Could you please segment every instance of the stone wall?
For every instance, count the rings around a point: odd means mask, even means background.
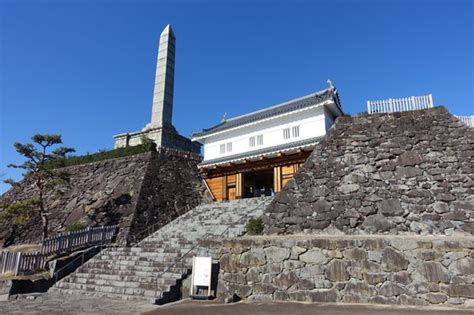
[[[204,187],[199,177],[196,165],[199,161],[189,156],[170,151],[160,151],[141,154],[128,157],[69,167],[64,169],[70,174],[70,184],[60,186],[61,195],[47,194],[46,199],[47,208],[51,209],[49,216],[49,234],[59,232],[72,223],[82,222],[89,226],[119,224],[119,242],[124,243],[130,236],[130,229],[135,233],[143,231],[146,225],[158,224],[155,229],[173,219],[184,211],[206,199]],[[0,247],[29,242],[38,242],[41,237],[40,218],[35,218],[23,226],[15,226],[5,222],[0,222]],[[20,184],[1,196],[0,201],[17,201],[36,195],[36,190],[30,181],[24,179]],[[189,208],[182,208],[187,203]],[[145,237],[146,233],[139,236]]]
[[[325,233],[343,232],[347,234],[368,233],[392,233],[450,234],[457,232],[473,235],[474,228],[474,130],[466,126],[453,116],[442,106],[430,109],[390,114],[377,114],[361,117],[339,117],[327,135],[316,147],[302,168],[278,195],[268,209],[265,217],[266,233],[296,233],[300,232]]]
[[[288,301],[366,303],[414,305],[439,305],[457,307],[474,307],[474,238],[448,237],[441,238],[414,236],[268,236],[264,237],[250,237],[231,240],[203,240],[202,245],[210,248],[214,258],[219,260],[220,266],[218,285],[218,298],[231,300],[235,293],[238,298],[261,301],[275,300]]]

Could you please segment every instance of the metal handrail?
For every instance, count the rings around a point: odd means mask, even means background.
[[[82,259],[81,266],[84,264],[84,256],[86,255],[87,251],[84,251],[81,255],[77,257],[62,267],[53,273],[54,283],[55,285],[58,281],[58,274],[67,267],[69,266],[80,258]],[[103,250],[103,248],[113,247],[109,245],[111,245],[113,239],[112,237],[109,241],[108,239],[108,244],[104,244],[104,240],[102,240],[102,243],[97,246],[101,248],[102,248],[99,252]],[[117,232],[116,235],[118,234]]]
[[[175,261],[172,265],[168,266],[164,271],[158,274],[155,292],[155,298],[157,297],[158,287],[158,279],[167,272],[179,262],[187,255],[197,247],[199,246],[199,243],[197,243],[189,250]],[[252,211],[258,208],[266,202],[266,200],[263,201],[253,208],[247,213],[238,218],[239,221],[249,216]],[[228,225],[224,231],[220,234],[218,235],[210,234],[209,232],[205,234],[204,233],[204,237],[201,238],[201,240],[205,240],[210,235],[217,236],[221,236],[225,234],[230,228],[233,223],[229,225]]]

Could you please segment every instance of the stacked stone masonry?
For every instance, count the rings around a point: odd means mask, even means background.
[[[124,158],[114,159],[64,168],[70,175],[69,184],[58,187],[61,193],[56,195],[50,193],[46,195],[46,205],[49,210],[49,233],[61,231],[71,223],[82,222],[89,226],[118,224],[120,228],[118,241],[123,244],[134,235],[155,224],[155,230],[202,202],[210,200],[197,169],[198,160],[188,155],[170,151],[160,151],[141,154]],[[34,218],[31,222],[21,226],[14,226],[7,222],[0,223],[0,247],[20,243],[37,242],[41,239],[40,218]],[[27,178],[0,197],[0,202],[14,202],[35,196],[36,192],[34,185]],[[143,238],[147,235],[139,235]]]
[[[174,301],[179,298],[179,288],[181,279],[187,275],[192,268],[192,256],[197,255],[208,255],[208,248],[198,247],[200,239],[235,237],[242,234],[248,218],[261,216],[271,200],[271,197],[244,199],[227,202],[218,202],[200,205],[166,225],[133,247],[122,247],[106,249],[82,266],[74,273],[57,283],[51,291],[59,291],[65,293],[79,293],[87,295],[115,298],[129,300],[142,300],[162,303]]]
[[[268,301],[272,300],[287,301],[362,303],[414,305],[436,305],[474,308],[474,239],[449,237],[441,238],[414,236],[410,237],[400,236],[269,236],[265,237],[247,237],[233,240],[207,241],[202,246],[209,246],[213,252],[213,257],[219,260],[220,267],[218,289],[218,297],[222,299],[242,298],[254,301]]]
[[[266,234],[307,232],[318,233],[334,233],[343,232],[348,234],[385,233],[451,234],[457,232],[473,235],[474,229],[474,129],[468,127],[440,106],[431,109],[389,114],[377,114],[361,117],[340,117],[323,140],[318,144],[304,165],[295,176],[277,196],[265,213]]]

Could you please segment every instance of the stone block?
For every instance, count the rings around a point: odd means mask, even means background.
[[[407,293],[407,289],[401,285],[400,284],[389,281],[382,283],[382,285],[378,291],[381,295],[389,297],[398,296],[402,294]]]
[[[290,249],[286,248],[278,247],[274,246],[270,246],[270,247],[264,249],[267,259],[270,262],[282,262],[290,257]]]
[[[294,301],[298,301],[303,302],[301,301],[306,301],[306,291],[294,291],[292,292],[288,292],[288,300]]]
[[[384,282],[386,279],[387,275],[386,273],[374,272],[364,272],[363,275],[364,280],[368,283],[372,285],[375,285]]]
[[[414,166],[419,164],[423,161],[419,153],[415,151],[406,151],[400,155],[397,159],[397,163],[402,166]]]
[[[339,259],[332,259],[327,266],[326,272],[326,276],[330,281],[335,282],[348,280],[350,277],[348,270],[350,263],[347,261]]]
[[[387,219],[385,216],[378,214],[373,214],[375,215],[371,215],[366,218],[362,225],[366,231],[371,232],[369,233],[382,232],[386,232],[390,230],[395,228],[395,224]]]
[[[366,259],[367,257],[367,251],[361,248],[349,248],[351,249],[344,250],[343,254],[346,259],[348,259],[356,261],[362,261]]]
[[[324,264],[327,262],[328,258],[320,249],[310,249],[305,253],[301,255],[300,256],[300,260],[307,263],[312,264]]]
[[[290,257],[292,259],[298,259],[301,254],[307,251],[307,249],[299,246],[294,246],[291,248],[291,252]]]
[[[286,290],[290,287],[297,283],[299,279],[295,272],[291,271],[284,271],[274,279],[274,283],[278,289],[282,290]]]
[[[378,203],[377,204],[378,209],[383,215],[388,216],[396,216],[401,215],[405,212],[404,211],[401,207],[400,202],[398,199],[387,199],[389,200],[384,200]]]
[[[409,262],[404,255],[394,249],[390,247],[387,248],[383,250],[382,259],[381,261],[383,270],[390,271],[397,271],[406,270],[408,266]]]
[[[343,297],[346,302],[350,302],[351,296],[355,302],[361,301],[367,301],[369,297],[376,295],[376,291],[374,287],[364,282],[350,280],[346,285],[346,286],[341,292]]]
[[[441,263],[437,262],[427,261],[428,262],[423,262],[418,268],[418,272],[422,275],[423,275],[426,280],[430,282],[439,283],[437,282],[449,283],[450,279],[449,273],[448,271]]]
[[[253,285],[253,294],[260,295],[272,295],[275,291],[276,289],[274,285],[266,283],[257,283]]]
[[[245,267],[259,266],[263,265],[267,262],[266,260],[266,256],[264,250],[261,248],[254,248],[249,251],[243,253],[240,257],[240,264]]]
[[[231,273],[235,273],[240,272],[241,268],[239,255],[235,254],[225,254],[221,256],[220,261],[220,267],[223,271]]]
[[[429,304],[428,302],[420,298],[416,298],[408,296],[408,295],[403,294],[399,296],[397,300],[397,304],[406,305],[412,305],[425,306]]]
[[[455,297],[457,297],[474,298],[474,284],[452,284],[447,287],[448,288],[441,289],[449,295]]]
[[[440,304],[446,302],[448,297],[447,296],[446,294],[440,293],[425,293],[427,294],[423,294],[422,297],[432,304]]]
[[[262,275],[260,271],[259,267],[253,267],[248,269],[246,276],[246,280],[248,284],[251,284],[260,282],[262,279]]]
[[[333,289],[314,289],[316,290],[307,291],[306,294],[307,298],[306,301],[313,302],[336,302],[339,300],[339,296],[337,290]]]
[[[463,275],[471,275],[474,279],[474,258],[463,258],[454,262],[449,266],[449,270],[456,274]]]

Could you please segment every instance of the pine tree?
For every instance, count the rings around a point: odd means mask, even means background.
[[[69,174],[63,170],[54,169],[51,162],[66,158],[67,154],[76,151],[72,148],[66,147],[59,147],[53,150],[51,147],[62,144],[62,139],[60,135],[36,134],[31,138],[33,143],[22,144],[16,142],[14,146],[17,152],[27,159],[25,162],[19,165],[13,164],[7,166],[24,170],[24,178],[29,180],[34,184],[37,189],[37,195],[24,200],[8,203],[2,205],[3,211],[0,212],[0,219],[4,220],[8,220],[14,224],[23,224],[27,222],[37,215],[41,218],[42,226],[42,236],[44,240],[48,234],[48,226],[49,222],[48,217],[49,210],[46,206],[45,201],[46,192],[54,194],[59,193],[58,184],[62,182],[68,182],[69,178]],[[4,181],[14,186],[18,184],[10,179]]]

